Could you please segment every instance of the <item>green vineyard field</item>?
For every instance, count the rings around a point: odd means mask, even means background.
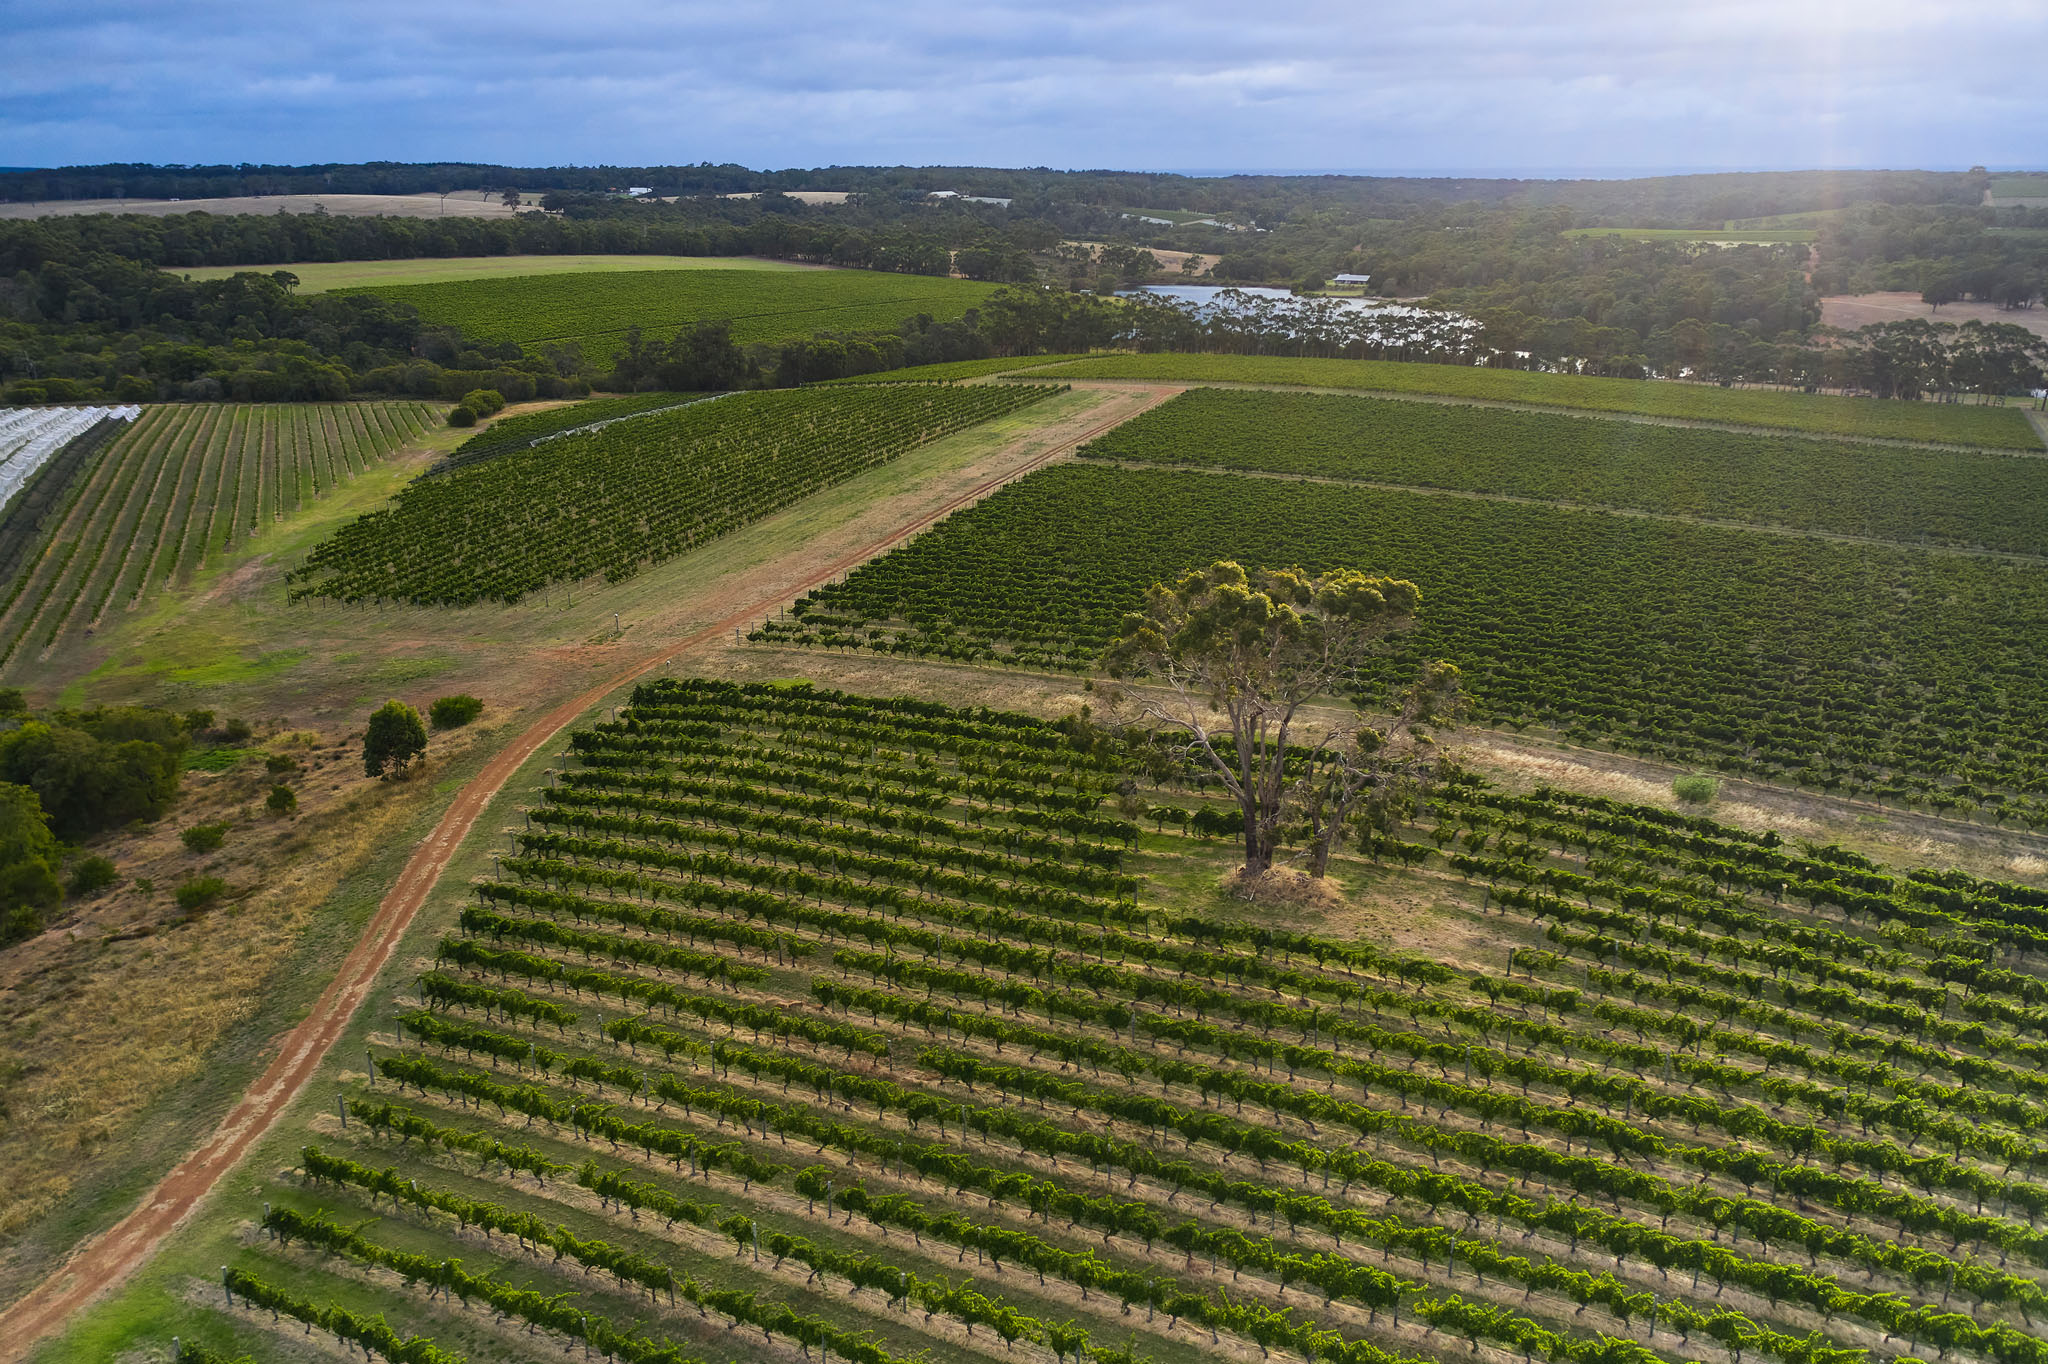
[[[1040,377],[1277,384],[1360,389],[1490,400],[1667,418],[1772,427],[1818,434],[1875,437],[2041,452],[2044,443],[2020,409],[1959,404],[1914,403],[1658,381],[1640,381],[1485,368],[1382,361],[1198,354],[1098,355],[1044,372]]]
[[[462,465],[503,454],[580,427],[687,404],[710,396],[702,393],[649,392],[586,400],[498,419],[459,445],[437,469]]]
[[[1343,859],[1343,873],[1429,904],[1429,958],[1234,912],[1221,894],[1191,908],[1159,899],[1155,873],[1229,864],[1229,812],[1141,736],[1113,742],[1024,716],[789,687],[667,680],[642,685],[616,720],[583,730],[502,855],[371,1011],[367,1066],[306,1126],[296,1163],[234,1184],[241,1226],[221,1239],[222,1280],[190,1285],[186,1338],[222,1358],[322,1331],[416,1364],[527,1359],[560,1351],[656,1364],[736,1359],[1183,1361],[1266,1358],[1359,1364],[1518,1358],[1546,1364],[1845,1364],[1925,1358],[2040,1364],[2048,1247],[2043,952],[2048,893],[1944,873],[1891,873],[1843,853],[1609,800],[1452,782],[1412,824]]]
[[[761,637],[943,658],[1004,660],[1038,667],[1086,669],[1150,585],[1221,557],[1261,566],[1343,567],[1413,579],[1425,592],[1422,616],[1404,660],[1442,656],[1458,664],[1482,716],[1494,724],[1551,727],[1569,738],[1840,790],[2048,824],[2048,671],[2039,666],[2040,641],[2048,636],[2048,571],[2038,566],[1475,499],[1257,478],[1078,465],[1038,471],[797,605],[793,620],[770,622]]]
[[[1093,440],[1080,454],[1106,459],[1273,472],[1459,490],[1643,510],[1665,514],[2039,555],[2048,553],[2048,466],[2027,457],[1892,447],[1479,407],[1253,390],[1195,389]]]
[[[129,610],[230,550],[238,549],[426,431],[435,419],[427,405],[413,402],[300,405],[200,405],[151,407],[79,473],[59,514],[0,599],[0,673],[17,678],[62,637],[94,630],[113,612]]]
[[[806,338],[818,332],[894,331],[907,318],[924,312],[939,320],[956,320],[998,286],[953,279],[868,271],[773,271],[747,270],[673,270],[520,276],[412,285],[380,285],[336,292],[369,292],[414,306],[429,323],[457,326],[470,337],[536,349],[546,343],[581,346],[587,358],[602,365],[623,346],[627,328],[639,326],[651,340],[667,341],[679,330],[704,320],[730,320],[736,341],[773,343]]]
[[[1060,390],[1053,385],[903,386],[742,393],[684,406],[510,452],[401,490],[391,507],[358,518],[319,546],[295,575],[295,597],[401,601],[419,605],[470,605],[487,600],[510,602],[552,583],[573,582],[601,573],[614,582],[940,436],[1018,409]]]

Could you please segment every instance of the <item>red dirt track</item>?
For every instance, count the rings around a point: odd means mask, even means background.
[[[341,1036],[478,817],[521,766],[574,720],[609,694],[681,653],[751,620],[884,551],[942,518],[1134,415],[1125,412],[964,493],[802,579],[632,664],[541,716],[462,787],[429,835],[420,844],[309,1015],[284,1038],[277,1057],[202,1145],[173,1169],[114,1227],[81,1245],[68,1260],[0,1315],[0,1362],[15,1364],[92,1302],[122,1282],[195,1213],[218,1181],[274,1126]]]

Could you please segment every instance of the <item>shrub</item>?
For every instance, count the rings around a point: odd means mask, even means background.
[[[379,777],[402,771],[412,759],[423,754],[426,746],[426,729],[417,711],[393,698],[371,715],[364,741],[364,767],[367,775]]]
[[[1693,774],[1677,778],[1673,784],[1674,795],[1683,803],[1704,805],[1713,802],[1718,794],[1718,782],[1716,778],[1703,774]]]
[[[181,839],[188,850],[200,853],[211,852],[221,848],[230,826],[226,821],[217,821],[190,826],[181,832]]]
[[[495,389],[487,388],[480,388],[471,391],[463,397],[461,405],[469,408],[480,416],[494,415],[503,409],[506,404],[505,396]]]
[[[253,736],[253,727],[244,719],[238,717],[229,719],[220,729],[219,741],[226,746],[241,746],[247,744]]]
[[[123,707],[60,713],[28,721],[0,736],[0,780],[32,787],[58,838],[76,842],[98,831],[162,816],[177,792],[187,740],[184,724],[170,712]]]
[[[103,856],[89,855],[79,859],[73,864],[66,886],[66,893],[76,899],[89,896],[114,884],[118,879],[118,871],[114,862]]]
[[[477,718],[484,706],[480,699],[467,694],[440,697],[432,702],[429,709],[429,717],[435,730],[443,730],[456,728],[467,724]]]
[[[61,902],[62,892],[56,876],[58,861],[57,843],[35,791],[23,786],[0,783],[0,946],[35,935],[45,926],[46,912]]]
[[[226,884],[221,878],[214,876],[203,876],[190,879],[179,885],[174,892],[175,901],[181,910],[193,911],[217,900],[227,889]]]
[[[477,423],[478,417],[476,411],[464,405],[458,405],[449,412],[447,422],[450,427],[461,428],[467,428],[474,427]]]
[[[273,775],[281,775],[297,771],[299,767],[298,760],[288,755],[274,754],[266,757],[265,762],[266,770]]]
[[[282,817],[294,816],[298,806],[298,799],[290,787],[283,784],[273,784],[265,803],[267,808],[272,814]]]

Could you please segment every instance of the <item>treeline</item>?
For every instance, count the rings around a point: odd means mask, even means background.
[[[2020,207],[1955,209],[1877,204],[1864,207],[1821,226],[1815,285],[1828,294],[1896,290],[1921,292],[1926,301],[1937,305],[1969,298],[2007,308],[2029,307],[2048,290],[2048,210]]]
[[[418,194],[460,190],[605,193],[642,185],[663,196],[843,189],[873,198],[922,197],[934,189],[1044,203],[1219,213],[1240,212],[1274,222],[1335,207],[1382,209],[1441,203],[1569,205],[1581,212],[1645,225],[1716,226],[1728,218],[1771,215],[1864,202],[1975,204],[1990,180],[1984,172],[1868,171],[1745,172],[1606,180],[1530,180],[1455,177],[1242,175],[1199,177],[1166,173],[971,167],[833,167],[760,171],[729,163],[670,166],[512,167],[479,163],[164,166],[126,163],[0,172],[0,201],[118,198],[186,198],[327,193]]]
[[[2026,307],[2048,282],[2048,212],[1982,208],[1960,200],[1983,177],[1907,174],[1686,177],[1613,183],[1354,180],[1346,177],[1186,177],[883,169],[804,173],[810,186],[866,189],[849,205],[809,206],[782,195],[633,202],[572,187],[610,184],[603,167],[545,196],[561,209],[502,218],[358,218],[318,214],[93,216],[0,222],[0,392],[9,401],[331,400],[354,392],[456,400],[484,388],[515,401],[615,388],[787,385],[919,364],[1101,347],[1481,361],[1625,377],[1668,375],[1908,395],[1959,386],[1987,393],[2034,386],[2018,340],[1980,334],[1816,336],[1820,294],[1842,288],[1911,288],[1936,304],[1964,297]],[[645,339],[628,357],[526,354],[515,346],[478,344],[372,295],[299,297],[267,268],[235,281],[186,282],[167,272],[200,265],[286,266],[314,260],[565,254],[747,255],[1029,285],[957,324],[910,318],[891,332],[821,335],[785,346],[741,348],[710,334]],[[1317,286],[1340,271],[1369,274],[1379,294],[1425,297],[1482,323],[1470,346],[1385,345],[1366,329],[1335,341],[1277,321],[1258,334],[1159,308],[1106,309],[1091,297],[1169,274],[1151,251],[1172,247],[1202,255],[1215,282]],[[1563,235],[1618,214],[1653,223],[1773,209],[1804,211],[1856,195],[1892,196],[1846,209],[1823,222],[1817,270],[1805,244],[1727,246]],[[1226,212],[1232,226],[1141,224],[1128,212],[1170,205]],[[441,168],[364,167],[335,170],[339,183],[400,187]],[[729,167],[700,167],[702,182],[741,190],[798,186]],[[925,199],[926,183],[1015,198],[1010,205]],[[1376,201],[1422,185],[1438,196]],[[643,167],[620,178],[659,184]]]
[[[753,255],[887,271],[942,275],[950,272],[952,248],[972,249],[977,278],[1032,278],[1027,250],[1050,244],[1059,233],[1043,227],[1009,235],[992,234],[980,223],[937,215],[910,227],[793,204],[795,214],[782,214],[746,201],[668,205],[607,201],[576,206],[566,213],[535,212],[509,217],[354,217],[320,214],[216,215],[199,212],[168,216],[113,214],[0,222],[0,276],[102,253],[166,269],[244,265],[288,266],[301,262],[507,255],[597,254],[711,256]]]

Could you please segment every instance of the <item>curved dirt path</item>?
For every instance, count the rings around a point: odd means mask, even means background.
[[[218,1181],[277,1123],[345,1030],[476,820],[520,767],[567,726],[607,695],[692,648],[764,616],[779,605],[874,557],[952,512],[1029,473],[1167,397],[1167,390],[1046,448],[1033,458],[989,478],[770,594],[615,672],[541,716],[463,786],[428,836],[423,839],[310,1013],[284,1037],[278,1055],[204,1143],[163,1178],[123,1220],[75,1250],[69,1259],[0,1315],[0,1361],[14,1364],[96,1299],[120,1284],[195,1213]]]

